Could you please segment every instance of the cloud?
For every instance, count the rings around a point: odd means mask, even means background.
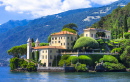
[[[20,14],[29,14],[33,16],[34,17],[39,17],[49,15],[55,14],[69,10],[81,8],[85,8],[92,7],[91,5],[92,3],[103,4],[107,4],[111,3],[115,1],[118,1],[116,0],[104,0],[106,1],[102,0],[0,0],[1,4],[0,2],[0,6],[4,6],[6,11],[12,12],[16,12]]]

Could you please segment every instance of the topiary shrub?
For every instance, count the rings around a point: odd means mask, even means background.
[[[106,62],[102,65],[108,70],[106,71],[125,71],[126,67],[122,64],[120,63],[116,64],[114,63]]]
[[[71,61],[73,63],[71,64],[76,64],[78,60],[78,57],[76,56],[70,56],[67,60]]]
[[[90,37],[82,37],[78,39],[75,44],[73,48],[74,49],[80,49],[84,47],[93,48],[98,48],[99,46],[98,42],[94,39]]]
[[[104,62],[117,63],[118,63],[118,61],[114,56],[108,55],[104,55],[103,58],[100,59],[99,62],[103,61]]]
[[[83,72],[88,71],[88,70],[85,64],[77,63],[75,66],[76,71],[79,72]]]
[[[84,55],[80,55],[79,58],[79,62],[82,64],[91,65],[92,59],[89,57]]]

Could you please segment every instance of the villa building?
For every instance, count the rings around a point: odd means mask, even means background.
[[[50,41],[49,46],[40,46],[40,43],[38,39],[35,41],[35,47],[32,47],[32,43],[29,37],[29,40],[28,38],[27,45],[27,59],[31,59],[31,53],[37,51],[39,51],[39,62],[41,59],[41,63],[45,64],[46,66],[47,67],[52,66],[52,63],[55,57],[57,57],[61,51],[66,49],[68,50],[73,49],[72,43],[77,40],[77,34],[72,33],[67,31],[62,31],[57,33],[51,34],[51,43]]]
[[[104,38],[102,39],[107,39],[111,40],[111,31],[104,30],[102,29],[92,28],[88,28],[83,30],[84,32],[84,37],[91,37],[95,39]],[[104,33],[104,36],[100,35],[102,33]],[[98,33],[99,33],[100,34],[98,34]]]
[[[47,67],[52,66],[52,63],[55,57],[56,59],[57,55],[61,55],[60,52],[61,54],[62,50],[72,50],[73,48],[73,42],[77,40],[77,34],[66,31],[62,31],[57,33],[51,34],[51,43],[50,41],[49,46],[40,46],[40,41],[37,39],[35,42],[35,47],[32,47],[32,43],[30,38],[28,39],[27,44],[27,59],[31,59],[31,53],[34,52],[38,51],[39,55],[39,62],[41,59],[41,63],[42,63]],[[95,39],[100,38],[95,35],[99,32],[103,32],[105,33],[105,37],[103,38],[107,39],[111,39],[111,32],[106,30],[102,30],[94,28],[87,28],[89,29],[84,29],[84,37],[91,37]],[[101,39],[101,36],[100,37]]]

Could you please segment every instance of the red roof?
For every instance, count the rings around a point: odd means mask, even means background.
[[[66,34],[77,35],[77,34],[70,32],[66,31],[63,31],[56,33],[50,35],[61,35]]]
[[[47,48],[52,49],[66,49],[61,46],[40,46],[38,47],[32,47],[32,49],[49,49]]]

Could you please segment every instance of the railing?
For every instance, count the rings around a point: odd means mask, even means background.
[[[98,52],[100,53],[96,52],[61,52],[61,54],[67,54],[74,55],[78,55],[82,54],[83,55],[96,54],[106,55],[110,55],[119,54],[117,53],[107,53],[103,52],[105,53],[101,52],[102,53]]]

